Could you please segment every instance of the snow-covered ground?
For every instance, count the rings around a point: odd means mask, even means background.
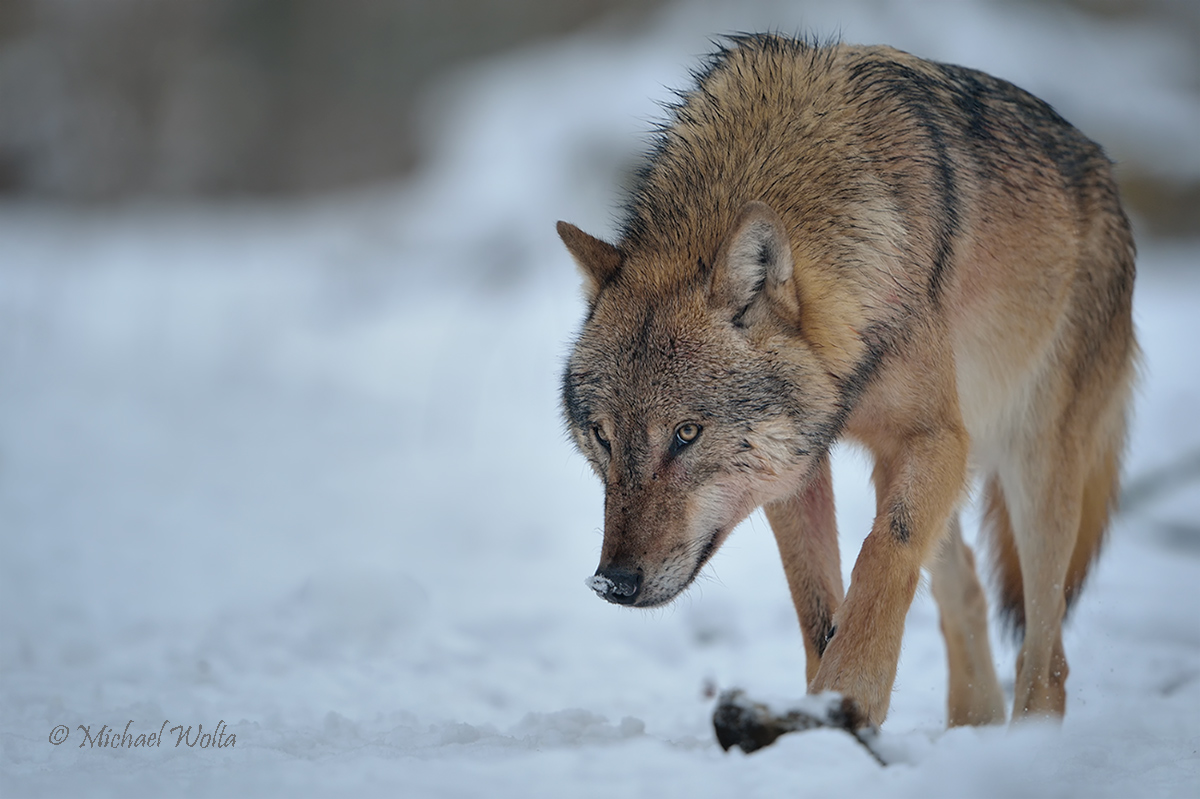
[[[471,69],[440,85],[428,115],[439,158],[409,184],[312,202],[77,210],[0,206],[0,795],[89,795],[696,796],[1110,796],[1195,795],[1200,775],[1200,481],[1144,492],[1121,518],[1065,636],[1071,666],[1069,712],[1064,726],[944,731],[945,658],[931,598],[923,591],[912,608],[892,709],[881,743],[896,764],[882,769],[847,735],[823,730],[789,736],[754,756],[720,752],[711,733],[712,690],[738,685],[758,696],[795,697],[803,691],[804,654],[772,537],[757,515],[731,538],[695,587],[668,610],[633,613],[598,601],[584,585],[599,556],[600,487],[562,435],[556,393],[559,368],[581,312],[576,274],[554,236],[553,221],[565,217],[598,234],[611,233],[616,179],[630,164],[647,125],[714,31],[809,27],[986,68],[1041,92],[1078,124],[1113,131],[1113,149],[1146,147],[1165,169],[1198,170],[1193,101],[1170,83],[1181,52],[1170,31],[1116,28],[1031,9],[967,2],[915,6],[862,1],[796,9],[793,3],[674,7],[641,35],[595,33]],[[1200,243],[1143,242],[1136,312],[1147,363],[1128,464],[1131,482],[1162,469],[1179,474],[1199,453]],[[846,570],[852,562],[873,508],[864,458],[846,449],[834,460]],[[134,736],[168,730],[159,747],[96,748],[79,728],[124,730]],[[223,747],[176,745],[178,723],[210,734],[222,720]],[[1013,647],[996,637],[1002,676],[1011,688]]]

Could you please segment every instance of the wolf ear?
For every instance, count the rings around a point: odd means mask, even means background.
[[[784,314],[789,317],[799,311],[792,283],[793,261],[790,243],[782,221],[772,208],[762,202],[752,201],[744,207],[721,246],[716,259],[710,298],[714,306],[727,308],[736,324],[743,326],[753,321],[746,315],[761,300],[781,303]]]
[[[621,265],[623,258],[621,251],[611,244],[586,233],[570,223],[559,221],[556,226],[557,232],[585,278],[586,284],[585,290],[589,301],[594,301],[601,288],[615,276]]]

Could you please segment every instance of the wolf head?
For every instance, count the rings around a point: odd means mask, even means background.
[[[560,221],[558,231],[584,276],[589,312],[565,371],[561,394],[569,432],[605,486],[604,540],[599,568],[589,584],[604,598],[619,604],[649,607],[667,603],[687,587],[735,526],[760,505],[796,491],[825,452],[837,426],[838,410],[833,382],[801,335],[803,322],[787,232],[773,209],[754,201],[744,208],[714,254],[697,262],[672,253],[625,251]]]

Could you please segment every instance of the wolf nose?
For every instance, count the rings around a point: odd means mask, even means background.
[[[607,600],[616,604],[629,605],[634,603],[640,591],[642,584],[642,575],[636,571],[615,567],[604,569],[599,569],[593,577],[589,579],[588,584],[598,595]]]

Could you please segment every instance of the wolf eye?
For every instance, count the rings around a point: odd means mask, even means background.
[[[694,423],[687,423],[682,425],[676,430],[674,443],[676,448],[681,448],[692,443],[699,435],[701,431],[701,427]]]
[[[591,431],[595,439],[606,452],[611,452],[611,446],[609,441],[605,436],[600,425],[594,424],[591,429]]]

